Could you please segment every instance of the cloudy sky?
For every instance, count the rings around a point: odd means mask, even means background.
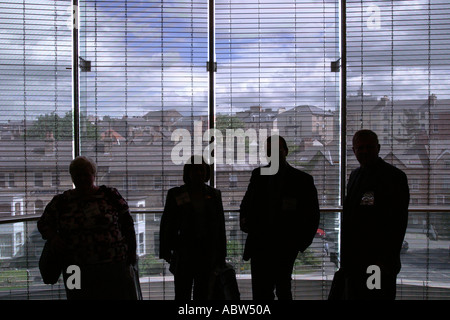
[[[92,62],[92,71],[80,73],[80,97],[82,110],[97,116],[139,116],[151,110],[176,108],[186,114],[206,113],[208,108],[208,74],[205,67],[208,59],[208,1],[92,1],[80,1],[80,56]],[[216,1],[215,29],[217,70],[215,91],[217,112],[234,112],[256,105],[277,110],[306,104],[334,110],[339,104],[339,73],[330,72],[330,63],[339,58],[339,1],[308,1],[304,0],[268,1]],[[377,97],[388,95],[395,99],[424,98],[431,92],[441,98],[449,98],[450,76],[448,57],[450,50],[449,22],[450,4],[443,0],[391,1],[364,1],[347,1],[348,93],[353,94],[362,86],[365,92]],[[31,0],[17,1],[0,4],[0,20],[3,25],[0,45],[1,73],[0,121],[28,118],[53,111],[64,113],[71,108],[70,71],[71,38],[67,23],[70,18],[70,1]]]

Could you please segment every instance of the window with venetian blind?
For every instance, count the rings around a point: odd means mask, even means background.
[[[331,71],[330,64],[339,59],[339,3],[335,1],[254,1],[215,1],[215,43],[217,64],[216,85],[216,119],[226,121],[215,123],[227,137],[234,132],[236,143],[225,149],[225,161],[217,166],[216,186],[223,191],[224,204],[231,209],[238,209],[247,188],[252,170],[267,163],[264,148],[265,136],[277,133],[286,138],[289,148],[288,163],[313,175],[318,192],[320,205],[326,207],[337,206],[339,202],[339,121],[339,73]],[[333,256],[337,251],[338,225],[338,215],[333,212],[322,213],[320,228],[325,234],[318,233],[311,247],[298,257],[294,271],[294,279],[303,273],[323,280],[334,273],[337,261]],[[327,292],[319,280],[304,288],[293,281],[295,299],[313,295],[326,296]],[[239,230],[239,223],[230,224],[233,233],[229,240],[237,247],[242,244],[245,237]],[[240,159],[236,154],[238,146],[248,151],[245,159]],[[248,265],[241,262],[237,256],[241,269],[248,269]],[[327,241],[331,244],[331,256]],[[255,157],[251,158],[253,152],[258,152]]]
[[[42,214],[44,207],[55,194],[71,187],[68,165],[72,155],[72,80],[71,76],[72,54],[72,47],[70,18],[71,14],[71,1],[22,1],[0,1],[0,189],[0,219],[4,220],[25,218],[29,216]],[[51,289],[39,289],[40,282],[35,281],[38,260],[43,244],[35,228],[35,222],[3,222],[0,226],[0,299],[52,298]]]
[[[187,144],[191,151],[204,151],[210,140],[201,136],[210,127],[234,135],[230,146],[216,137],[216,146],[222,142],[223,154],[214,163],[214,185],[221,190],[226,211],[229,258],[239,274],[242,298],[251,298],[249,268],[241,259],[244,236],[239,230],[237,210],[247,187],[251,170],[265,162],[260,137],[265,133],[278,132],[287,139],[290,151],[288,162],[314,176],[323,214],[318,235],[306,255],[300,255],[295,267],[293,287],[295,299],[326,299],[330,281],[338,263],[339,211],[348,175],[357,164],[351,150],[351,137],[358,128],[371,128],[379,134],[383,158],[404,170],[408,175],[411,192],[411,210],[399,281],[398,299],[448,299],[448,215],[450,154],[448,150],[448,78],[449,24],[446,18],[450,10],[447,1],[331,1],[283,0],[215,1],[199,0],[169,1],[80,1],[74,12],[78,15],[78,48],[72,45],[71,1],[0,1],[1,40],[0,122],[1,130],[0,212],[3,219],[40,213],[53,195],[71,187],[67,166],[74,153],[74,141],[80,141],[80,153],[92,157],[99,165],[97,183],[115,186],[128,201],[133,211],[143,274],[152,281],[141,282],[146,297],[153,299],[172,299],[173,283],[166,266],[158,258],[159,222],[167,190],[183,183],[180,155],[171,153],[180,143],[178,132],[189,133]],[[39,250],[31,239],[38,239],[33,222],[1,223],[0,258],[15,262],[4,269],[20,269],[16,279],[22,279],[21,271],[35,268]],[[2,292],[6,298],[62,298],[63,287],[39,291],[30,272],[26,284]],[[75,109],[81,129],[73,131],[72,89],[80,94]],[[78,83],[72,84],[72,58],[80,65]],[[239,147],[244,151],[244,159],[238,156]],[[340,24],[347,28],[343,35]]]
[[[450,73],[450,65],[447,58],[450,48],[449,23],[450,4],[446,1],[435,0],[419,1],[363,1],[349,0],[347,4],[347,94],[347,174],[358,165],[351,151],[351,139],[355,131],[361,128],[371,129],[378,134],[381,146],[380,156],[404,171],[408,177],[411,196],[409,222],[402,257],[403,267],[398,279],[405,289],[398,292],[398,298],[435,299],[449,296],[442,288],[448,287],[449,266],[448,257],[449,223],[448,209],[450,190],[446,187],[449,175],[448,158],[450,144],[448,126],[450,107],[450,97],[448,93],[448,81]],[[419,284],[423,291],[407,289]]]

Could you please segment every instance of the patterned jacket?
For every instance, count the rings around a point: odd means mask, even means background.
[[[65,243],[64,257],[67,264],[75,264],[79,265],[123,261],[128,255],[135,256],[135,233],[133,220],[130,214],[128,204],[115,188],[101,186],[95,194],[88,197],[81,197],[73,189],[57,195],[49,202],[37,224],[39,232],[45,240],[51,239],[57,233]]]

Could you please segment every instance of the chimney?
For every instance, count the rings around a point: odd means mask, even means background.
[[[262,111],[262,107],[258,105],[259,106],[251,106],[250,109],[251,112],[260,112]]]
[[[387,106],[389,101],[390,101],[389,97],[386,95],[384,96],[379,100],[383,102],[383,106],[385,107]]]
[[[55,139],[53,133],[54,132],[47,132],[46,134],[44,151],[46,156],[54,156],[56,148],[55,147]]]
[[[429,102],[431,107],[435,107],[437,98],[436,93],[435,95],[434,93],[430,95],[429,98]]]

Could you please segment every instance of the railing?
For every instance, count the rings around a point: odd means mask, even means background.
[[[406,243],[402,257],[402,270],[398,278],[397,299],[450,299],[450,232],[447,224],[450,219],[450,210],[446,208],[415,207],[410,209],[409,225],[405,239]],[[64,285],[61,281],[54,286],[44,285],[41,280],[37,264],[44,242],[36,229],[36,223],[41,215],[29,215],[0,218],[0,231],[2,235],[10,234],[11,244],[9,248],[4,237],[0,246],[0,299],[65,299]],[[339,219],[342,208],[327,207],[321,209],[320,231],[307,251],[299,255],[293,272],[293,291],[294,299],[327,299],[330,284],[339,262]],[[162,209],[158,209],[133,211],[138,242],[138,253],[140,257],[140,280],[145,299],[160,300],[173,299],[173,276],[168,270],[168,265],[158,258],[159,226]],[[226,210],[226,224],[228,244],[228,260],[235,268],[242,300],[251,300],[250,265],[242,260],[242,253],[246,235],[239,230],[238,210]]]

